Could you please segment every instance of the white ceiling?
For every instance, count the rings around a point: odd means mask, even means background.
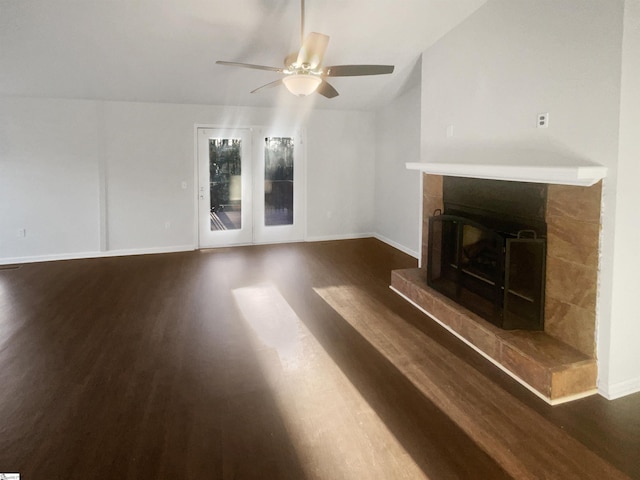
[[[298,50],[300,40],[300,0],[0,0],[0,95],[228,105],[273,106],[282,102],[314,102],[318,108],[351,109],[371,109],[387,102],[402,89],[422,51],[482,5],[487,0],[306,0],[306,32],[316,31],[329,35],[331,39],[324,65],[370,63],[396,65],[395,74],[372,77],[333,78],[331,82],[341,95],[331,100],[315,95],[312,100],[293,97],[282,87],[249,94],[252,89],[279,78],[277,73],[217,66],[215,60],[236,61],[281,67],[286,54]]]

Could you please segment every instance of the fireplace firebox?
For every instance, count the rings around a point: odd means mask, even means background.
[[[544,330],[544,308],[546,241],[545,215],[547,186],[543,184],[451,177],[443,177],[444,212],[437,209],[429,219],[427,274],[428,285],[487,320],[504,329]]]

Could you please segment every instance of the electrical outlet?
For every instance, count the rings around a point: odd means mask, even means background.
[[[454,136],[454,125],[450,124],[452,125],[448,125],[446,131],[446,137],[449,138],[450,138]]]
[[[170,221],[166,221],[164,225],[165,229],[169,230],[171,226],[171,222]]]
[[[186,181],[182,181],[181,184],[181,188],[184,190],[188,189],[187,188],[187,183]]]
[[[26,236],[26,229],[24,228],[20,228],[17,233],[17,236],[21,238],[27,237]]]
[[[549,113],[539,113],[537,116],[537,128],[548,128],[549,120]]]

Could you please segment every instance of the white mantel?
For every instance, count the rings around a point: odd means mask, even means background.
[[[476,143],[455,144],[427,147],[422,152],[422,162],[407,163],[405,168],[430,174],[500,180],[584,186],[591,186],[607,176],[607,168],[550,141],[533,143],[529,141],[516,142]]]
[[[417,163],[406,163],[406,168],[410,170],[418,170],[424,173],[451,176],[513,181],[586,186],[590,186],[607,176],[607,168],[603,166],[589,165],[567,166],[559,165],[555,166],[533,165],[503,165],[468,163],[421,162]]]

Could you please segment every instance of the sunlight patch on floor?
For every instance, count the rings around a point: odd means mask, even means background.
[[[619,472],[562,430],[524,404],[446,348],[413,327],[378,300],[356,286],[314,288],[315,292],[376,349],[397,367],[402,374],[430,401],[445,414],[483,450],[514,478],[563,477],[560,473],[576,458],[580,458],[581,467],[589,465],[582,473],[591,470],[601,472],[599,478],[625,478]],[[536,429],[528,429],[528,436],[522,437],[522,425],[535,425]],[[549,463],[542,465],[535,458],[549,458]],[[535,456],[522,456],[521,451],[537,452]],[[517,442],[521,450],[511,448]]]
[[[256,351],[267,349],[277,353],[280,363],[262,362],[262,367],[301,463],[308,478],[357,479],[423,479],[427,478],[399,442],[302,322],[275,286],[267,284],[233,290],[233,296],[251,332]],[[269,356],[258,354],[259,359]]]
[[[0,275],[0,352],[4,347],[6,342],[10,341],[11,337],[17,332],[24,322],[24,316],[20,314],[20,303],[13,300],[10,289],[10,284],[8,279]]]

